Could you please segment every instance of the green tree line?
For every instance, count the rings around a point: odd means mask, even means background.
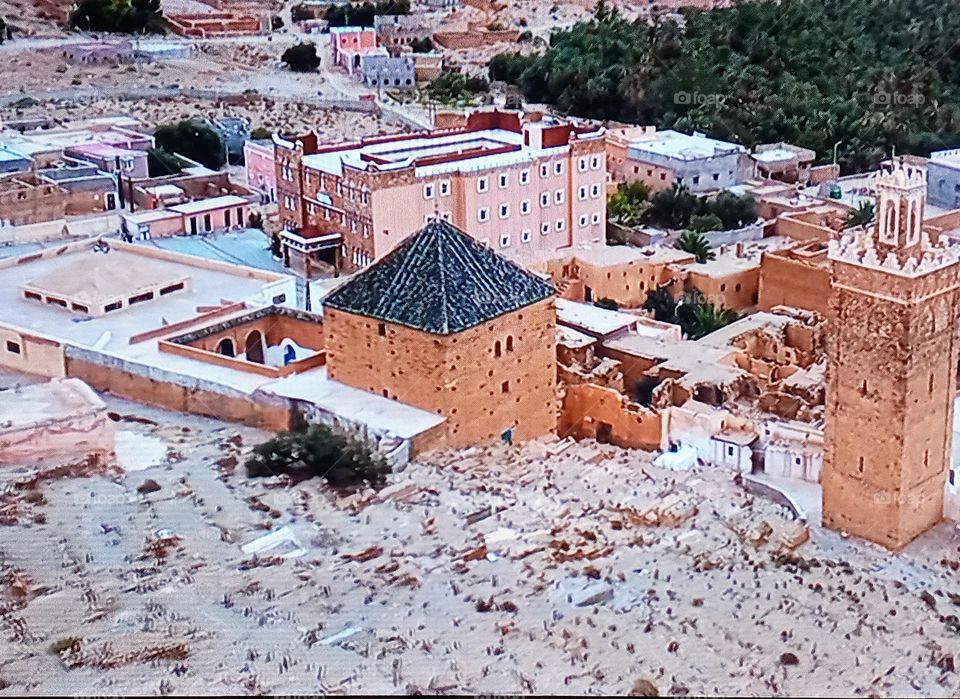
[[[549,103],[572,115],[658,125],[687,131],[696,130],[749,146],[785,140],[817,151],[820,162],[829,162],[838,141],[838,160],[845,172],[872,167],[891,152],[923,154],[960,144],[960,13],[946,10],[942,0],[783,0],[779,2],[739,2],[728,8],[710,11],[684,10],[684,28],[668,18],[630,22],[603,6],[592,20],[553,34],[545,52],[537,56],[503,54],[490,61],[490,78],[518,84],[528,100]]]

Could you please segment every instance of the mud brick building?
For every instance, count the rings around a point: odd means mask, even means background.
[[[328,378],[447,417],[447,444],[458,447],[496,439],[531,439],[554,431],[557,417],[554,290],[548,283],[502,257],[444,221],[434,221],[408,239],[393,252],[334,291],[324,302]]]
[[[943,519],[944,495],[954,477],[950,469],[954,397],[956,392],[958,300],[960,281],[960,251],[941,242],[933,243],[922,229],[926,185],[923,171],[900,165],[877,181],[877,223],[868,229],[847,233],[828,247],[831,266],[830,333],[825,454],[822,478],[824,524],[893,548],[903,546]]]

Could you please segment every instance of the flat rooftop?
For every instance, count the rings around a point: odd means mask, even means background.
[[[796,318],[786,315],[776,314],[768,312],[757,312],[745,316],[730,324],[705,336],[695,343],[701,346],[708,346],[720,348],[732,347],[732,342],[738,337],[746,333],[763,329],[779,331],[790,325],[796,325],[800,323]]]
[[[43,294],[81,303],[91,308],[101,307],[119,297],[135,295],[153,286],[173,284],[191,278],[195,272],[167,263],[149,264],[133,263],[134,254],[112,251],[106,254],[96,253],[66,260],[64,265],[28,280],[23,286],[28,289],[39,291]]]
[[[232,206],[243,206],[249,203],[246,199],[235,195],[225,195],[221,196],[197,200],[178,205],[170,206],[169,210],[188,216],[204,213]]]
[[[462,132],[439,136],[423,135],[364,145],[352,144],[340,149],[303,156],[303,163],[305,167],[341,177],[343,173],[343,166],[364,170],[370,169],[381,170],[403,169],[425,160],[431,162],[435,159],[456,158],[446,165],[461,163],[465,159],[485,161],[484,167],[492,167],[497,164],[496,155],[517,157],[525,152],[528,159],[532,159],[531,150],[523,146],[523,134],[500,129]],[[509,153],[500,152],[509,149]]]
[[[291,277],[250,270],[240,267],[191,260],[185,256],[176,256],[149,249],[139,250],[137,246],[110,241],[111,251],[105,254],[92,251],[93,241],[80,241],[19,258],[8,258],[0,263],[0,325],[8,325],[82,347],[97,347],[103,351],[125,356],[142,352],[142,346],[129,344],[130,337],[162,326],[196,317],[198,306],[220,305],[222,300],[271,302],[263,297],[264,286],[273,282],[292,281]],[[23,298],[19,289],[38,279],[67,288],[107,285],[115,289],[124,285],[139,286],[138,278],[191,278],[191,284],[181,291],[88,320],[80,320],[76,313],[61,307]]]
[[[651,154],[675,160],[690,161],[705,159],[723,155],[747,152],[742,145],[710,138],[700,133],[688,134],[672,130],[656,131],[652,136],[646,136],[630,142],[628,149],[632,157],[634,151],[640,154]]]
[[[571,327],[589,335],[604,337],[627,329],[636,325],[638,320],[635,316],[617,311],[608,310],[588,303],[581,303],[558,298],[556,304],[557,322]]]
[[[326,367],[320,367],[276,380],[260,388],[264,392],[312,403],[322,410],[354,422],[366,425],[376,432],[387,432],[404,439],[410,439],[446,421],[445,417],[368,392],[358,389],[328,378]]]

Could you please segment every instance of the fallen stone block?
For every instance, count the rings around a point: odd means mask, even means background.
[[[609,583],[594,583],[584,587],[571,595],[571,602],[578,607],[590,606],[611,601],[614,596],[614,589]]]

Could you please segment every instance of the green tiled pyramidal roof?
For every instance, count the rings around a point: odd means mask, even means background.
[[[548,282],[506,259],[446,222],[432,221],[379,261],[333,291],[323,302],[323,306],[442,335],[456,333],[550,297],[555,291]]]

